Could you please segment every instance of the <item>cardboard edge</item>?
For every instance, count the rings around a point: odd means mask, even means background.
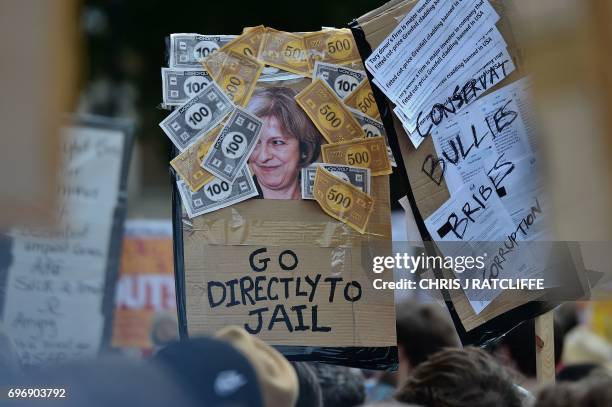
[[[186,305],[186,292],[185,281],[184,258],[183,226],[182,219],[182,206],[180,194],[178,190],[177,183],[178,178],[171,166],[169,172],[172,191],[172,223],[173,231],[172,235],[173,241],[173,255],[175,286],[175,297],[176,303],[179,340],[183,341],[189,339],[187,326]],[[168,144],[170,151],[170,161],[181,153],[168,139]]]

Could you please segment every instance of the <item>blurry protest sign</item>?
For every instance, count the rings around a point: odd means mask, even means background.
[[[172,245],[172,226],[170,221],[141,219],[126,221],[122,254],[115,298],[115,308],[111,346],[119,348],[138,348],[148,355],[156,347],[176,339],[177,334],[175,290]]]
[[[571,287],[575,296],[583,295],[587,289],[579,254],[556,245],[568,270],[563,276],[572,282],[548,279],[554,273],[540,257],[531,258],[521,250],[545,247],[531,243],[551,238],[546,233],[546,220],[550,215],[550,205],[543,191],[543,181],[538,170],[538,151],[528,94],[530,83],[525,74],[519,46],[513,34],[513,0],[452,1],[421,0],[417,1],[392,1],[355,20],[351,26],[367,70],[374,83],[373,92],[394,153],[407,190],[407,201],[428,254],[455,255],[476,253],[490,255],[475,279],[484,283],[499,278],[529,278],[547,271],[547,288]],[[464,291],[453,297],[441,289],[463,343],[482,343],[506,332],[519,322],[537,315],[552,305],[533,301],[542,300],[549,290],[480,290],[476,293]],[[453,270],[441,268],[432,270],[438,280],[454,276]]]
[[[232,112],[219,111],[218,117],[211,114],[224,98],[206,96],[206,88],[172,112],[162,128],[182,153],[172,161],[176,183],[174,198],[174,238],[180,337],[211,334],[228,325],[238,325],[277,348],[290,359],[319,361],[375,369],[393,368],[397,362],[393,295],[372,288],[371,262],[364,260],[363,247],[375,242],[390,245],[389,175],[392,171],[385,132],[374,126],[376,117],[355,116],[343,98],[358,90],[358,82],[366,81],[350,30],[327,29],[321,32],[294,34],[260,26],[245,30],[241,36],[198,59],[214,83],[233,103]],[[192,146],[184,149],[176,140],[188,141]],[[327,157],[321,150],[335,147]],[[254,68],[264,64],[270,65],[260,71]],[[352,140],[350,145],[339,144],[343,140]]]
[[[15,227],[3,237],[3,267],[1,277],[5,287],[0,298],[3,325],[15,344],[18,355],[24,365],[35,365],[95,356],[102,348],[108,345],[113,304],[114,284],[117,274],[126,205],[126,180],[132,140],[131,124],[100,117],[86,117],[76,120],[64,128],[61,145],[62,163],[59,176],[62,181],[57,190],[58,204],[56,227]]]
[[[75,22],[79,17],[79,3],[74,0],[41,3],[35,0],[24,0],[19,2],[3,3],[0,15],[0,46],[10,57],[2,58],[0,64],[3,80],[3,91],[0,97],[0,119],[4,136],[0,141],[0,188],[3,192],[0,198],[0,224],[3,229],[18,224],[40,224],[49,221],[54,210],[55,191],[59,182],[56,176],[60,158],[57,149],[59,143],[63,116],[77,101],[77,81],[73,80],[79,74],[79,28]],[[19,34],[19,41],[15,41],[14,35],[26,26],[30,27]],[[39,48],[37,52],[30,52],[35,48]]]

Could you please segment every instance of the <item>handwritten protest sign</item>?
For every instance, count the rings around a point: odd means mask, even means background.
[[[532,277],[539,265],[537,256],[533,262],[514,248],[521,242],[546,239],[545,224],[550,212],[542,190],[543,182],[538,172],[538,151],[528,95],[529,81],[521,78],[525,75],[519,47],[512,31],[512,0],[451,1],[422,0],[391,2],[357,19],[352,26],[368,71],[374,76],[375,94],[390,141],[396,156],[402,156],[398,166],[408,189],[407,199],[428,252],[445,254],[477,248],[490,254],[482,277]],[[467,292],[447,300],[459,333],[465,343],[480,343],[511,328],[513,324],[542,312],[539,306],[530,302],[543,294],[532,291],[502,293],[489,290],[487,299]],[[436,278],[449,277],[445,270],[437,270]],[[512,254],[502,258],[510,246]]]
[[[183,336],[210,334],[227,325],[238,325],[280,349],[288,357],[303,360],[323,360],[333,363],[382,369],[392,367],[395,362],[394,310],[393,295],[373,289],[372,282],[371,262],[362,260],[361,246],[370,241],[384,241],[390,237],[389,204],[374,208],[365,236],[328,216],[313,201],[251,200],[189,220],[185,213],[175,212],[180,234],[175,236],[175,243],[184,259],[178,263],[179,311],[179,321]],[[371,195],[388,202],[388,181],[385,176],[372,179]]]
[[[275,201],[271,212],[269,201],[252,200],[187,221],[183,216],[180,241],[184,255],[184,274],[179,279],[179,287],[184,283],[184,311],[183,328],[191,336],[212,333],[224,326],[237,324],[274,346],[289,347],[303,358],[379,368],[392,366],[390,352],[395,345],[393,296],[376,290],[372,286],[371,262],[363,261],[360,244],[366,244],[368,238],[323,214],[313,201]],[[368,232],[373,235],[389,236],[388,209],[383,206],[375,210],[368,225]],[[389,190],[386,180],[372,179],[373,196],[381,196]],[[364,356],[374,349],[379,349],[366,358],[348,357],[349,349],[361,349]],[[326,346],[336,350],[327,356],[317,355]]]
[[[289,245],[294,248],[268,247],[223,248],[204,260],[204,267],[222,267],[226,270],[207,279],[205,287],[194,287],[193,291],[206,291],[198,299],[204,310],[209,310],[206,325],[224,325],[229,317],[234,317],[249,332],[282,344],[299,343],[307,337],[311,344],[332,346],[343,339],[336,337],[347,321],[339,320],[338,316],[350,312],[356,307],[360,310],[373,289],[359,273],[351,269],[354,263],[359,261],[354,250],[344,249],[335,250],[306,248]],[[337,263],[333,272],[328,271],[334,260],[335,255]],[[364,318],[356,314],[357,319]],[[247,267],[240,267],[246,263]]]
[[[63,161],[60,173],[62,181],[58,188],[59,207],[56,227],[15,228],[7,235],[10,242],[3,255],[10,260],[6,272],[6,290],[3,300],[3,322],[16,347],[17,352],[23,364],[30,365],[60,362],[68,359],[90,357],[96,354],[103,345],[108,327],[107,310],[111,300],[114,279],[117,269],[118,246],[125,209],[125,180],[130,142],[128,127],[101,119],[90,119],[65,128],[61,146]]]
[[[187,184],[178,183],[174,201],[174,220],[175,268],[177,275],[177,305],[181,338],[209,335],[228,325],[237,325],[277,348],[289,359],[318,361],[374,369],[392,369],[397,362],[393,295],[373,289],[370,259],[362,259],[363,247],[374,242],[390,245],[389,161],[383,132],[376,137],[366,138],[361,124],[343,107],[365,143],[375,144],[376,156],[359,153],[361,157],[387,167],[375,173],[366,168],[348,167],[359,171],[354,181],[368,187],[369,203],[367,221],[358,226],[336,220],[356,219],[355,212],[338,209],[336,218],[323,211],[318,201],[298,199],[305,186],[299,178],[300,169],[314,162],[325,162],[322,146],[323,138],[297,100],[308,91],[311,79],[300,75],[282,72],[261,75],[248,108],[268,124],[269,102],[284,112],[277,120],[292,119],[285,124],[292,133],[263,131],[241,179],[222,191],[221,180],[211,182],[189,197]],[[291,161],[288,166],[277,166],[268,153],[285,145],[284,139],[304,161]],[[276,194],[277,174],[299,187],[296,194]],[[312,119],[337,122],[337,116],[312,110]],[[344,104],[329,87],[329,93],[340,105]],[[362,191],[356,186],[347,190],[356,195]],[[347,196],[343,203],[352,202],[352,196]],[[219,191],[219,199],[215,197],[215,186]]]

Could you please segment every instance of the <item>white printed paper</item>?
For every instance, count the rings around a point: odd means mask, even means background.
[[[512,221],[487,177],[482,173],[473,179],[473,183],[466,185],[458,191],[443,205],[425,220],[425,224],[432,238],[437,242],[440,249],[445,256],[481,256],[485,253],[495,253],[495,249],[509,231],[513,229]],[[480,313],[486,306],[491,301],[500,294],[501,290],[473,290],[469,288],[464,290],[476,313]],[[468,279],[479,278],[482,274],[478,269],[455,274],[463,282]]]
[[[496,178],[503,176],[502,171],[517,159],[535,154],[531,148],[530,137],[525,126],[518,104],[514,97],[515,85],[509,85],[482,98],[435,130],[432,134],[433,141],[439,160],[444,164],[444,178],[451,194],[455,192],[465,184],[471,182],[472,177],[482,169],[489,176],[493,170],[496,174]]]
[[[421,143],[423,138],[449,115],[453,115],[503,79],[515,69],[507,50],[507,44],[495,26],[500,17],[487,0],[457,0],[446,2],[438,0],[420,0],[366,61],[366,67],[372,73],[375,83],[396,106],[394,110],[416,149]]]
[[[120,131],[83,127],[69,127],[65,132],[62,145],[63,165],[60,171],[61,183],[58,189],[60,204],[56,215],[59,221],[58,226],[50,228],[26,228],[14,229],[8,234],[12,241],[11,255],[12,261],[8,269],[3,321],[7,331],[16,346],[16,350],[23,364],[30,365],[62,362],[69,359],[95,356],[99,350],[105,319],[102,313],[102,302],[104,297],[108,255],[114,211],[119,197],[120,171],[123,158],[124,134]]]
[[[446,118],[451,118],[480,97],[486,91],[496,85],[516,69],[506,48],[499,49],[495,48],[476,64],[469,69],[462,69],[462,74],[452,82],[445,79],[454,71],[452,70],[443,78],[434,90],[402,109],[406,119],[406,127],[411,131],[426,135],[429,131],[443,124]],[[417,130],[417,118],[419,128]]]

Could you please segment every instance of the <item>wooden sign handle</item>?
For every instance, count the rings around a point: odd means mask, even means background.
[[[552,310],[535,318],[535,331],[536,353],[536,364],[537,380],[540,385],[555,383],[555,368],[554,345],[554,314]]]

